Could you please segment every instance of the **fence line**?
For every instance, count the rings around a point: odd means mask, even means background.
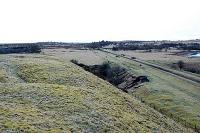
[[[143,103],[147,105],[152,108],[153,108],[163,114],[173,119],[173,120],[179,122],[177,123],[182,123],[180,124],[185,126],[185,127],[194,129],[194,131],[200,133],[200,126],[196,125],[198,124],[193,124],[189,122],[186,121],[188,120],[183,119],[180,117],[173,115],[173,113],[171,113],[163,112],[165,111],[160,108],[159,110],[159,107],[156,107],[155,104],[146,102],[145,99],[136,94],[132,95],[137,99],[141,101]]]

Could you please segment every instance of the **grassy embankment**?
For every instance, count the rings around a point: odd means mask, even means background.
[[[115,63],[119,64],[129,69],[133,74],[140,75],[147,75],[151,81],[149,83],[145,83],[143,87],[137,89],[130,93],[134,95],[136,94],[144,99],[147,104],[154,106],[163,113],[173,117],[173,119],[179,119],[185,126],[185,121],[191,125],[188,125],[194,128],[195,125],[200,125],[200,85],[189,82],[184,80],[177,77],[145,65],[140,66],[140,64],[123,58],[117,57],[113,55],[104,53],[99,51],[93,51],[93,53],[90,51],[82,57],[76,58],[78,54],[83,55],[80,53],[87,53],[87,51],[78,51],[74,50],[73,53],[66,50],[65,52],[61,53],[59,51],[54,53],[47,51],[46,54],[50,54],[61,57],[67,60],[75,58],[80,60],[82,62],[87,64],[91,61],[92,65],[93,60],[92,56],[96,58],[95,62],[101,63],[103,59],[104,60],[108,60]],[[70,53],[70,58],[66,55]]]
[[[195,127],[195,125],[200,125],[200,115],[199,117],[200,111],[200,85],[190,82],[184,80],[173,75],[169,75],[169,74],[145,65],[140,66],[140,64],[120,57],[117,58],[112,55],[109,60],[113,61],[113,62],[121,64],[126,67],[130,69],[131,71],[137,75],[145,75],[149,76],[150,80],[150,82],[146,84],[141,88],[137,89],[132,93],[141,96],[150,106],[150,104],[156,106],[157,110],[162,110],[162,112],[169,115],[173,114],[174,119],[178,119],[179,118],[182,122],[184,125],[186,120],[187,124],[191,124],[189,126]]]
[[[153,130],[158,130],[161,132],[192,132],[191,130],[187,129],[168,118],[164,116],[123,92],[117,89],[108,83],[89,73],[69,62],[64,62],[52,57],[37,55],[1,55],[0,58],[0,71],[0,98],[0,132],[79,132],[108,132],[106,131],[115,132],[150,132]]]

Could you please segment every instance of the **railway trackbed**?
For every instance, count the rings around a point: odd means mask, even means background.
[[[100,50],[100,51],[111,54],[116,56],[120,56],[122,58],[123,58],[133,61],[137,62],[141,64],[146,65],[151,67],[162,71],[178,77],[188,81],[191,82],[195,83],[200,84],[200,78],[196,76],[192,75],[186,73],[178,72],[174,70],[167,68],[151,63],[138,59],[132,59],[132,58],[125,55],[122,56],[123,55],[118,54],[108,51],[101,49]]]

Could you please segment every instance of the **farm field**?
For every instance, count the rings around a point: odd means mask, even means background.
[[[200,59],[198,58],[188,58],[188,52],[184,51],[186,52],[179,50],[168,50],[167,52],[165,51],[154,51],[152,50],[151,52],[147,52],[144,50],[130,50],[124,51],[120,50],[122,51],[111,51],[118,54],[123,54],[131,57],[135,57],[139,59],[149,61],[147,60],[163,61],[172,62],[181,60],[187,62],[200,62]]]
[[[178,61],[171,61],[155,60],[148,60],[147,62],[159,65],[160,66],[167,68],[169,68],[178,72],[188,74],[192,76],[193,75],[197,77],[200,77],[200,59],[196,60],[198,59],[193,59],[195,60],[185,61],[184,64],[184,69],[180,70],[177,65],[176,65]],[[193,72],[189,71],[191,70],[195,71]]]
[[[64,58],[59,58],[55,56],[36,54],[12,54],[8,55],[0,55],[0,103],[0,132],[150,132],[154,131],[163,132],[186,132],[184,133],[193,132],[193,130],[187,128],[158,112],[129,95],[119,90],[107,82],[95,76],[70,62]]]
[[[172,115],[173,119],[178,119],[184,123],[187,122],[188,126],[200,125],[200,97],[200,85],[197,83],[192,83],[181,78],[169,74],[145,65],[142,65],[139,63],[131,61],[122,57],[117,57],[113,55],[99,51],[94,51],[84,50],[82,51],[78,50],[74,50],[74,52],[68,52],[71,50],[66,50],[63,53],[61,48],[53,51],[51,50],[44,50],[44,53],[48,55],[53,55],[66,60],[76,59],[81,62],[87,64],[94,64],[94,63],[100,64],[104,61],[110,61],[125,67],[130,70],[133,74],[138,75],[145,75],[149,77],[150,81],[149,83],[146,83],[141,87],[134,90],[130,90],[129,94],[134,95],[136,94],[144,99],[147,104],[155,106],[157,110],[161,110],[163,114]],[[84,56],[79,56],[79,54],[82,55],[82,53],[89,53]],[[179,58],[185,58],[184,56]],[[70,54],[70,56],[67,55]],[[95,58],[95,62],[94,61]]]
[[[192,52],[177,50],[168,50],[167,52],[165,51],[155,51],[147,52],[143,50],[135,50],[133,51],[112,51],[113,53],[125,55],[129,57],[134,57],[138,59],[139,59],[155,64],[161,65],[161,66],[174,69],[179,70],[174,64],[175,64],[179,61],[183,61],[185,65],[186,69],[190,70],[191,69],[191,66],[193,66],[192,68],[197,69],[194,71],[198,71],[198,73],[193,73],[189,71],[185,71],[185,73],[188,73],[192,75],[199,76],[200,70],[199,71],[200,65],[200,58],[192,58],[188,57],[189,53],[193,53]]]
[[[104,53],[99,53],[98,51],[88,50],[84,50],[68,49],[61,48],[57,49],[45,49],[41,52],[46,55],[55,56],[65,60],[69,61],[73,59],[77,60],[85,64],[89,65],[100,64],[104,62],[105,60],[104,56],[103,58]],[[99,54],[102,54],[102,56],[99,56]]]

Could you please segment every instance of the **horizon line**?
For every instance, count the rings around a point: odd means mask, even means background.
[[[191,41],[200,40],[200,38],[198,39],[180,39],[172,40],[168,39],[154,40],[144,40],[146,39],[142,40],[104,40],[104,39],[96,41],[32,41],[26,42],[28,41],[20,42],[9,42],[1,43],[0,41],[0,44],[16,44],[31,43],[46,43],[44,42],[48,43],[46,42],[53,43],[90,43],[103,41],[118,42],[133,41],[144,41],[149,42],[153,41],[157,42],[162,41],[172,41],[170,42],[177,41]]]

